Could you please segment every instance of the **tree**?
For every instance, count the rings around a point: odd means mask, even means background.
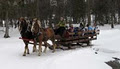
[[[6,8],[6,13],[5,11],[6,15],[6,19],[5,24],[6,28],[4,36],[4,38],[9,38],[10,37],[9,34],[9,26],[8,22],[9,10],[11,4],[9,3],[12,3],[8,0],[6,1],[8,2],[4,3],[6,6],[5,10]],[[7,10],[7,8],[8,8],[8,9]]]
[[[85,20],[86,12],[86,4],[84,0],[74,0],[72,1],[73,5],[72,4],[73,7],[72,8],[73,12],[72,10],[72,15],[74,19],[75,23],[80,22],[81,19]]]

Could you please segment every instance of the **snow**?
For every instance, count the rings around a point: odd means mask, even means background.
[[[48,49],[46,53],[42,53],[42,55],[40,56],[38,56],[38,51],[37,53],[33,53],[32,50],[33,45],[29,45],[30,53],[30,54],[24,57],[25,56],[22,56],[24,49],[24,43],[19,39],[20,35],[18,29],[10,29],[10,38],[5,39],[4,37],[3,39],[4,33],[3,31],[0,31],[0,69],[112,69],[111,67],[104,63],[111,60],[113,60],[112,57],[116,57],[120,58],[120,48],[119,44],[120,38],[119,33],[120,35],[120,25],[116,25],[115,28],[116,29],[111,29],[109,25],[105,25],[104,27],[99,26],[100,30],[100,35],[98,35],[98,39],[94,41],[92,41],[93,47],[77,48],[78,49],[64,51],[62,50],[56,50],[55,54],[54,52],[53,54],[52,51]],[[96,51],[99,54],[95,54]],[[51,42],[49,41],[48,41],[49,43]],[[2,29],[1,27],[0,30]]]

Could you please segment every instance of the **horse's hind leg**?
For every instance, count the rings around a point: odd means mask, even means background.
[[[46,53],[47,47],[47,41],[45,41],[44,44],[45,46],[44,53]]]
[[[54,53],[57,45],[55,44],[55,40],[54,39],[50,40],[52,41],[53,47],[53,51],[52,52]]]
[[[54,53],[56,48],[56,44],[54,42],[53,45],[53,51],[52,52]]]
[[[23,56],[26,56],[26,52],[29,53],[28,44],[26,44]]]
[[[33,52],[37,52],[36,47],[36,45],[34,45],[33,48]]]

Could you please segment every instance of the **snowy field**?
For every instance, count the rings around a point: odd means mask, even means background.
[[[46,53],[42,53],[42,55],[40,56],[38,56],[38,53],[32,53],[32,45],[29,45],[30,53],[31,54],[24,57],[25,56],[22,56],[24,49],[24,43],[18,38],[20,37],[19,33],[17,29],[11,29],[10,32],[10,38],[7,39],[3,38],[4,33],[0,27],[0,69],[113,69],[105,63],[106,61],[115,60],[111,58],[114,57],[120,58],[120,25],[116,25],[115,28],[116,29],[111,29],[109,25],[105,25],[104,27],[99,27],[101,31],[100,34],[99,36],[98,34],[98,39],[94,41],[92,41],[93,47],[79,48],[72,50],[63,51],[61,50],[56,50],[55,54],[54,52],[53,54],[52,51],[48,49]],[[99,54],[95,54],[96,51]]]

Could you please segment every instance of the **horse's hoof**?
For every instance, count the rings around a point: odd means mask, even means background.
[[[33,52],[35,52],[34,49]]]
[[[23,56],[26,56],[24,53]]]
[[[46,51],[43,52],[46,53]]]
[[[41,56],[41,54],[38,54],[38,56]]]
[[[28,53],[26,54],[31,54],[29,53]]]
[[[55,51],[52,51],[53,54]]]
[[[37,50],[33,50],[33,52],[37,52]]]

